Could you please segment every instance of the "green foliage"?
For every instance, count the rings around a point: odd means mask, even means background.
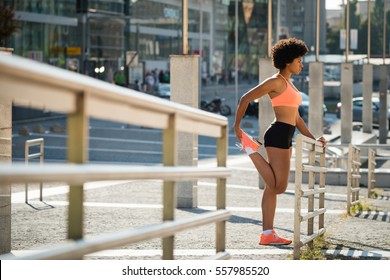
[[[327,46],[329,53],[334,54],[342,54],[342,52],[340,49],[340,39],[339,30],[333,30],[327,26],[326,47]]]
[[[8,6],[0,6],[0,46],[4,46],[5,44],[5,40],[9,37],[17,30],[18,26],[15,20],[14,19],[14,12],[12,7]]]
[[[325,239],[325,235],[320,235],[322,236],[318,236],[312,241],[312,246],[306,245],[301,249],[300,258],[300,260],[327,260],[326,255],[321,251],[329,248],[328,244]]]
[[[373,190],[372,188],[370,195],[369,193],[369,197],[375,199],[379,197],[382,193],[383,191],[382,189],[374,188]]]
[[[351,214],[355,214],[362,211],[375,211],[376,209],[376,208],[371,206],[367,203],[360,199],[358,203],[352,206],[351,207]]]
[[[300,259],[303,260],[326,260],[326,255],[320,251],[328,248],[328,246],[324,236],[322,236],[324,235],[316,237],[313,241],[313,242],[312,246],[306,245],[302,251],[301,252]]]
[[[384,11],[384,0],[376,0],[371,2],[371,35],[370,48],[372,56],[381,56],[383,53],[383,43],[384,35],[383,37]],[[362,20],[360,16],[357,13],[357,0],[352,0],[350,3],[350,29],[358,29],[358,49],[353,52],[363,54],[367,53],[368,31],[368,19]],[[342,52],[339,48],[339,35],[340,29],[344,29],[346,25],[346,18],[344,17],[343,25],[339,27],[339,30],[330,30],[328,27],[327,34],[327,40],[326,44],[330,53],[335,54],[339,54]],[[389,7],[387,7],[386,15],[387,19],[386,36],[386,41],[390,40],[390,14]],[[345,6],[344,14],[346,14],[346,8]]]

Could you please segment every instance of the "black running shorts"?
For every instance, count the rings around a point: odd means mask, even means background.
[[[280,122],[273,122],[266,131],[264,135],[264,146],[267,147],[275,147],[283,149],[289,149],[292,145],[292,141],[295,131],[295,126],[286,123]]]

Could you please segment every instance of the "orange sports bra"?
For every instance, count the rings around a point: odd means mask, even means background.
[[[286,88],[284,92],[273,98],[271,98],[272,107],[281,106],[296,107],[297,109],[302,102],[302,97],[300,93],[296,88],[291,85],[291,83],[286,80],[282,75],[278,74],[276,74],[283,78],[286,82]]]

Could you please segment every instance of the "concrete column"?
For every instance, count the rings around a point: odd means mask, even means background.
[[[0,182],[0,254],[5,254],[11,252],[11,185],[5,185]],[[10,100],[2,99],[0,95],[0,163],[3,162],[12,163],[12,103]],[[0,48],[0,55],[7,55],[12,53],[14,49],[8,48]]]
[[[200,74],[200,64],[198,55],[170,55],[171,89],[171,101],[197,108],[199,102],[198,98],[199,94]],[[188,133],[178,132],[177,149],[178,153],[177,164],[183,166],[196,166],[198,159],[198,135]],[[197,207],[197,181],[187,182],[177,182],[177,208],[188,208]]]
[[[365,64],[364,66],[363,64],[363,111],[362,115],[363,125],[363,132],[367,133],[371,133],[372,131],[373,119],[372,115],[373,115],[372,101],[373,81],[373,65],[369,64]]]
[[[264,134],[266,130],[273,121],[275,117],[269,95],[266,95],[259,99],[259,124],[258,122],[259,128],[259,136],[260,142],[264,143]],[[276,73],[276,69],[272,66],[272,60],[267,58],[263,58],[265,59],[260,59],[259,64],[259,79],[260,83]],[[265,185],[262,177],[259,175],[259,187],[264,189]],[[267,158],[266,152],[264,146],[260,150],[260,154],[265,158]]]
[[[342,63],[341,66],[341,90],[340,92],[342,105],[341,110],[341,143],[347,143],[347,144],[351,143],[352,137],[352,109],[353,87],[353,63]]]
[[[309,104],[310,102],[309,111],[309,119],[308,117],[309,125],[309,129],[316,138],[323,135],[323,116],[322,111],[323,113],[324,94],[323,85],[324,67],[322,62],[311,62],[309,65]]]
[[[11,185],[5,185],[0,182],[0,254],[10,253],[11,249]],[[12,159],[12,103],[8,100],[0,100],[0,162],[6,162],[11,163]]]
[[[382,144],[386,144],[387,142],[388,128],[388,116],[387,95],[388,78],[387,69],[387,65],[380,65],[380,94],[379,99],[380,97],[379,119],[379,143]]]

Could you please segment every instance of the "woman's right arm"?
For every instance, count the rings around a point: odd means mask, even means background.
[[[280,84],[280,79],[276,78],[269,78],[262,83],[257,86],[253,88],[243,95],[240,99],[237,107],[234,125],[234,132],[237,138],[241,141],[241,132],[240,125],[246,111],[249,103],[252,101],[262,97],[270,92],[278,92],[281,84],[283,87],[283,80]]]
[[[240,124],[243,117],[247,109],[248,105],[251,100],[250,100],[247,98],[245,98],[246,94],[242,96],[239,101],[236,112],[234,126],[234,131],[237,138],[241,141],[241,135]]]

